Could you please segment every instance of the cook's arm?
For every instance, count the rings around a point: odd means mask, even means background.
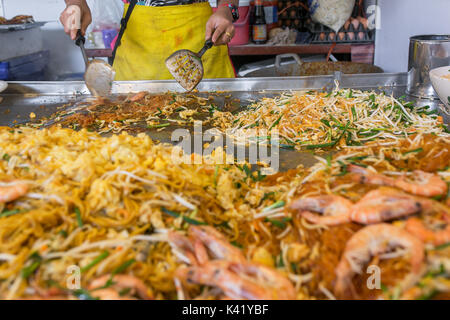
[[[64,27],[64,30],[74,41],[76,37],[78,29],[81,29],[82,34],[84,35],[88,26],[89,26],[92,20],[91,12],[87,4],[86,0],[65,0],[66,5],[66,9],[61,13],[60,20]]]
[[[218,8],[216,12],[211,16],[206,25],[206,40],[211,38],[215,45],[221,45],[226,44],[231,41],[235,33],[235,29],[233,25],[233,17],[230,9],[226,4],[234,4],[237,8],[239,4],[239,0],[220,0],[218,3]]]

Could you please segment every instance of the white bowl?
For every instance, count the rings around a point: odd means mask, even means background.
[[[0,80],[0,93],[5,90],[6,90],[6,89],[8,86],[7,82]]]
[[[440,98],[443,103],[450,109],[450,66],[445,66],[447,67],[442,67],[434,69],[430,71],[430,78],[433,85],[434,89]]]

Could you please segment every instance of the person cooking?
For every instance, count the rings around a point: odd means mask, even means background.
[[[234,78],[235,74],[228,52],[227,44],[232,40],[235,30],[233,24],[239,17],[237,8],[239,0],[219,0],[217,12],[213,13],[208,0],[151,0],[143,1],[132,0],[126,1],[122,23],[122,28],[116,43],[113,55],[113,66],[116,72],[116,80],[143,80],[172,79],[172,76],[165,66],[165,59],[174,52],[181,49],[187,49],[197,52],[203,47],[206,39],[211,39],[215,46],[206,52],[202,59],[206,78]],[[91,12],[86,0],[65,0],[67,6],[60,18],[66,32],[74,41],[77,36],[78,28],[73,27],[71,6],[75,5],[79,7],[81,15],[80,29],[83,36],[92,21]]]

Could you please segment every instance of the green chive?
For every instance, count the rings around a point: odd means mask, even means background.
[[[281,120],[283,116],[283,114],[281,115],[280,116],[269,128],[269,131],[271,131],[271,129],[277,125],[278,125]]]
[[[23,212],[21,210],[17,209],[14,210],[4,211],[0,214],[0,218],[7,217]]]
[[[135,259],[131,259],[129,260],[128,260],[114,270],[113,269],[112,276],[123,272],[129,267],[137,261]]]
[[[251,176],[251,171],[247,164],[244,164],[243,169],[244,172],[246,173],[247,177]]]
[[[109,252],[108,251],[104,251],[98,256],[90,263],[81,269],[82,274],[83,273],[86,272],[99,263],[103,260],[107,258],[109,256]]]
[[[328,155],[326,156],[327,166],[330,167],[332,166],[332,155]]]
[[[307,150],[308,149],[311,149],[326,148],[335,146],[336,144],[335,142],[331,142],[329,143],[318,144],[312,145],[306,145]]]
[[[32,262],[31,265],[28,266],[23,268],[21,271],[22,278],[26,279],[30,276],[38,269],[41,264],[42,260],[41,256],[36,252],[35,252],[31,254],[29,258]]]
[[[125,288],[119,292],[120,297],[121,296],[124,296],[128,294],[131,290],[131,288]]]
[[[285,202],[281,200],[281,201],[276,202],[270,206],[266,207],[262,212],[266,212],[276,209],[280,208],[284,206],[285,206]]]
[[[272,219],[266,218],[266,221],[269,222],[275,226],[281,229],[285,229],[286,228],[286,224],[283,222],[278,220],[274,220]]]
[[[3,160],[8,161],[10,160],[10,156],[9,155],[5,153],[3,156]]]
[[[147,128],[149,129],[162,128],[170,126],[170,123],[166,123],[164,124],[152,125],[148,125]]]
[[[332,115],[330,115],[330,119],[334,122],[339,126],[342,127],[342,123],[336,118]]]
[[[78,207],[75,207],[74,210],[76,216],[77,222],[77,223],[80,228],[83,227],[83,221],[82,223],[81,213]]]
[[[29,266],[22,269],[22,278],[27,279],[30,275],[34,273],[36,269],[40,266],[41,262],[39,261],[35,261]]]
[[[358,120],[357,115],[357,114],[356,110],[354,106],[351,107],[351,108],[353,119],[354,122]]]
[[[321,122],[328,127],[332,127],[331,126],[328,120],[324,119],[321,119],[320,122]]]
[[[242,249],[243,247],[241,244],[235,241],[231,241],[233,242],[229,242],[234,246]]]
[[[251,176],[254,181],[257,182],[264,180],[267,176],[262,174],[261,173],[259,169],[257,172],[257,177],[252,176],[254,175]]]
[[[267,218],[266,217],[265,221],[269,222],[275,226],[281,229],[285,229],[287,225],[285,224],[293,219],[289,218],[291,217],[284,217],[283,219],[279,220]]]
[[[62,230],[58,233],[65,238],[67,238],[68,234],[67,231],[63,230]]]
[[[435,249],[436,250],[442,250],[447,248],[450,247],[450,242],[440,245],[436,246]]]
[[[263,201],[269,198],[274,196],[275,194],[275,192],[267,192],[269,193],[265,193],[261,201]]]
[[[330,147],[334,147],[342,138],[348,130],[348,126],[350,125],[350,122],[347,122],[346,126],[344,127],[339,137],[337,138],[333,141],[329,143],[320,144],[312,145],[306,145],[306,148],[309,149],[326,148]]]
[[[167,209],[163,207],[160,209],[165,213],[175,218],[179,218],[181,216],[183,220],[187,223],[194,225],[208,225],[205,223],[182,215],[178,213]]]
[[[433,290],[429,293],[423,295],[418,298],[417,300],[429,300],[435,297],[439,292],[439,291],[435,289]]]
[[[416,148],[418,149],[411,150],[403,153],[403,155],[405,155],[413,153],[419,153],[424,151],[423,148]]]

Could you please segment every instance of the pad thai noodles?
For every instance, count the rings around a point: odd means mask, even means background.
[[[317,156],[317,163],[309,169],[299,165],[296,169],[267,176],[247,164],[185,164],[172,161],[176,147],[154,143],[144,132],[133,136],[124,132],[106,137],[86,129],[76,130],[55,126],[44,129],[25,127],[0,129],[0,299],[350,299],[450,299],[450,135],[445,132],[438,116],[424,114],[417,110],[405,110],[390,97],[369,93],[341,91],[341,94],[286,94],[272,100],[264,99],[254,106],[261,109],[251,115],[249,111],[240,114],[244,126],[255,124],[253,117],[261,117],[259,126],[278,127],[289,138],[320,144],[339,135],[339,123],[345,126],[344,134],[332,148],[340,150],[330,155]],[[297,123],[290,120],[295,107],[304,110]],[[353,105],[347,101],[358,101],[357,119],[351,117]],[[336,122],[330,118],[328,135],[323,118],[335,114]],[[367,140],[362,133],[384,127]],[[353,143],[346,143],[345,136],[350,136]],[[269,109],[281,112],[270,114]]]

